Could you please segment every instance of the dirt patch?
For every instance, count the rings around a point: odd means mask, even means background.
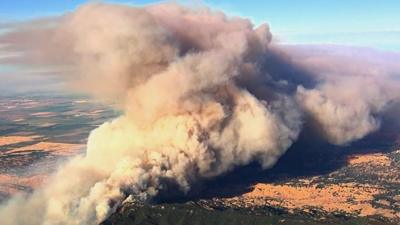
[[[3,146],[7,145],[16,144],[18,143],[32,141],[39,137],[40,136],[0,136],[0,147]]]
[[[35,144],[18,148],[13,149],[9,151],[4,152],[3,154],[24,154],[27,152],[35,151],[39,151],[48,152],[54,155],[67,156],[73,155],[77,153],[84,148],[84,145],[80,144],[59,143],[55,142],[40,142]]]
[[[354,155],[350,157],[349,156],[348,162],[350,165],[369,164],[375,166],[390,166],[391,162],[391,160],[385,155],[381,154],[377,153],[379,154],[360,155]]]
[[[0,193],[7,195],[13,195],[20,192],[25,191],[27,190],[25,189],[30,189],[35,188],[41,185],[47,177],[46,175],[36,175],[28,177],[13,176],[11,175],[0,174]]]
[[[52,112],[38,112],[30,114],[33,116],[40,117],[51,117],[56,115],[56,113]]]
[[[240,198],[245,201],[247,205],[259,205],[257,206],[269,205],[283,207],[290,209],[305,209],[304,211],[311,207],[316,207],[328,212],[340,211],[352,214],[357,214],[361,216],[380,215],[391,218],[396,218],[396,212],[392,210],[380,208],[375,208],[371,203],[375,196],[384,192],[381,188],[375,186],[352,183],[331,184],[321,187],[315,184],[311,185],[298,186],[266,184],[259,183],[255,185],[252,191],[244,194]],[[236,197],[228,200],[230,201],[234,201],[238,199]]]

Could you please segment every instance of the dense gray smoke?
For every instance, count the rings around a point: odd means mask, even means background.
[[[379,128],[381,114],[395,101],[399,100],[397,68],[394,63],[385,69],[383,64],[374,64],[362,57],[328,54],[322,57],[313,50],[309,55],[302,50],[279,46],[270,42],[272,37],[266,24],[254,28],[250,21],[242,18],[231,18],[207,8],[186,8],[172,4],[155,5],[141,8],[96,3],[82,6],[76,11],[60,18],[32,22],[33,29],[23,23],[0,37],[4,50],[23,53],[16,57],[0,59],[4,63],[27,63],[43,67],[58,65],[69,68],[61,73],[74,89],[86,92],[106,101],[113,101],[124,113],[121,117],[105,123],[90,133],[86,156],[77,156],[60,169],[42,188],[27,196],[15,197],[0,209],[1,224],[43,224],[47,225],[68,224],[95,224],[102,221],[129,196],[147,200],[168,188],[168,184],[178,185],[183,193],[188,192],[195,181],[222,175],[237,166],[257,161],[265,168],[271,167],[297,138],[304,122],[313,122],[331,144],[346,144],[363,137]],[[271,63],[277,56],[281,59],[279,63]],[[295,65],[302,70],[289,70]]]

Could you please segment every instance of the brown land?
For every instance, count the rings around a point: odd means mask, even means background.
[[[61,143],[53,142],[40,142],[35,144],[18,148],[13,149],[5,152],[2,154],[23,154],[27,152],[35,151],[39,151],[48,152],[54,155],[65,156],[69,156],[74,155],[82,149],[83,149],[84,145],[78,144]]]
[[[396,207],[400,206],[400,195],[396,195],[389,200],[376,198],[391,192],[378,182],[385,181],[396,184],[399,182],[398,177],[400,170],[399,166],[387,155],[383,153],[372,153],[374,154],[357,155],[353,155],[349,157],[347,168],[351,171],[362,171],[375,176],[378,181],[375,184],[367,179],[364,183],[358,182],[356,178],[352,181],[342,180],[334,177],[341,174],[335,171],[328,175],[329,180],[336,179],[336,182],[324,182],[320,176],[316,176],[283,183],[258,183],[254,185],[252,190],[239,196],[224,199],[225,205],[237,207],[245,207],[250,208],[262,206],[269,206],[287,209],[290,212],[297,211],[310,212],[311,209],[319,209],[328,212],[341,212],[353,215],[364,216],[381,216],[397,220],[400,219],[400,210]],[[398,149],[394,154],[400,153]]]
[[[36,140],[34,139],[40,137],[38,136],[0,136],[0,147],[3,146],[7,145],[16,144],[22,142],[26,142]]]
[[[366,185],[361,185],[353,183],[346,183],[348,184],[328,185],[322,188],[318,188],[317,185],[309,185],[297,187],[286,185],[256,184],[252,191],[241,196],[244,200],[246,202],[257,205],[268,205],[284,207],[290,209],[306,209],[312,207],[316,207],[328,212],[340,211],[353,214],[358,214],[361,216],[382,215],[386,217],[392,218],[396,217],[396,212],[386,209],[378,208],[374,208],[371,203],[375,195],[382,193],[384,191],[377,187]]]
[[[84,149],[84,145],[80,144],[74,144],[42,141],[32,144],[8,150],[6,149],[0,152],[0,165],[5,168],[22,168],[22,170],[26,170],[32,164],[33,160],[37,160],[31,155],[36,152],[46,152],[50,156],[56,156],[67,157],[75,155],[79,153]],[[48,174],[42,172],[39,174],[37,173],[33,174],[29,173],[25,174],[25,173],[17,175],[13,173],[10,174],[6,173],[0,174],[0,198],[13,195],[19,192],[26,192],[31,190],[42,184],[45,179],[47,178]],[[2,146],[32,141],[39,141],[36,138],[40,136],[5,136],[0,138],[0,146]]]
[[[372,164],[376,166],[390,166],[391,160],[385,155],[378,153],[377,154],[361,155],[355,155],[349,158],[348,162],[350,165],[365,164]]]
[[[10,175],[0,174],[0,193],[7,195],[13,195],[22,191],[22,192],[26,192],[27,189],[31,190],[32,189],[37,187],[40,186],[47,177],[46,175],[37,175],[28,177],[14,176]]]

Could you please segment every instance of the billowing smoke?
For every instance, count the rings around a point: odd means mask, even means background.
[[[65,165],[40,189],[28,196],[21,196],[11,199],[0,211],[1,224],[52,224],[95,224],[101,222],[129,196],[147,201],[172,186],[178,186],[183,193],[188,192],[197,181],[218,176],[238,166],[257,161],[265,168],[271,167],[297,138],[304,123],[313,123],[332,144],[346,144],[363,137],[379,128],[381,115],[399,96],[397,89],[399,81],[395,75],[396,68],[380,71],[381,67],[359,57],[361,68],[367,65],[372,68],[361,71],[353,63],[337,60],[348,57],[354,63],[353,56],[335,56],[329,53],[324,57],[311,57],[300,50],[271,43],[272,37],[266,24],[254,28],[250,21],[242,18],[231,18],[207,8],[186,8],[172,4],[155,5],[141,8],[96,3],[82,6],[76,11],[60,18],[35,22],[33,29],[23,24],[0,37],[4,49],[11,52],[23,52],[19,57],[0,59],[5,63],[29,63],[33,65],[62,65],[68,67],[68,72],[61,73],[74,89],[86,92],[106,101],[111,101],[124,112],[119,118],[105,123],[90,133],[86,156],[77,156]]]
[[[378,130],[380,126],[382,113],[392,106],[400,98],[399,87],[399,77],[400,67],[393,61],[393,56],[389,53],[378,53],[372,54],[366,51],[360,56],[358,52],[362,52],[362,49],[354,49],[351,54],[344,52],[340,54],[334,52],[326,53],[322,58],[318,53],[311,57],[303,59],[302,64],[307,66],[318,74],[317,78],[320,82],[311,89],[306,89],[302,86],[298,86],[296,96],[297,101],[318,125],[318,129],[323,133],[329,142],[341,145],[360,139],[372,132]],[[383,58],[386,62],[380,62]]]

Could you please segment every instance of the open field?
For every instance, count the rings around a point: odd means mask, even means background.
[[[43,183],[50,174],[68,158],[78,154],[83,154],[85,150],[85,143],[90,131],[103,122],[108,119],[114,117],[117,113],[100,104],[91,102],[86,97],[68,96],[49,97],[48,96],[2,96],[0,99],[0,201],[6,199],[19,192],[29,192]]]

